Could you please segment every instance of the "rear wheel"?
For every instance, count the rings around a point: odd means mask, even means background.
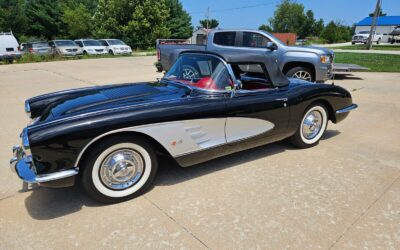
[[[115,136],[103,142],[93,149],[85,158],[82,180],[83,185],[88,194],[93,198],[104,203],[115,203],[131,199],[144,193],[153,183],[157,170],[158,166],[156,154],[149,143],[145,140],[141,138]]]
[[[301,122],[296,132],[296,134],[291,137],[291,142],[296,146],[300,148],[307,148],[312,147],[318,144],[325,131],[327,127],[328,121],[328,113],[326,108],[322,103],[317,103],[312,105],[308,108],[304,114]]]
[[[381,39],[378,39],[377,44],[379,45],[381,41]]]
[[[302,79],[303,80],[312,82],[316,80],[315,79],[314,74],[312,70],[306,67],[300,66],[296,67],[295,67],[287,71],[286,76],[294,78]]]

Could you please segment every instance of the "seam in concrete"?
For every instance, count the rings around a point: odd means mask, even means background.
[[[200,243],[205,247],[208,249],[212,249],[206,245],[208,244],[206,244],[200,239],[192,232],[187,228],[181,224],[171,216],[154,202],[148,198],[144,195],[142,195],[144,199],[145,199],[151,204],[159,210],[166,216],[171,220],[174,222],[185,231],[189,234],[196,240]]]
[[[332,249],[345,235],[363,216],[380,200],[393,186],[399,179],[400,181],[400,174],[398,177],[385,188],[381,195],[380,195],[365,209],[362,212],[344,231],[333,243],[328,249]]]

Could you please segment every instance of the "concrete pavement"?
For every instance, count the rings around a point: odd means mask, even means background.
[[[354,101],[361,106],[342,123],[329,125],[326,135],[318,146],[307,150],[297,150],[284,141],[228,156],[189,168],[180,168],[172,162],[163,158],[154,188],[141,197],[124,203],[106,206],[96,203],[88,198],[79,186],[67,189],[54,190],[23,186],[20,180],[8,170],[8,161],[11,156],[11,148],[18,140],[18,134],[28,121],[23,110],[23,102],[26,98],[51,91],[100,84],[152,80],[162,75],[156,73],[153,64],[155,57],[131,57],[127,58],[103,59],[0,66],[0,115],[2,123],[0,133],[0,226],[0,247],[6,249],[34,248],[59,249],[81,248],[86,249],[124,248],[145,249],[324,249],[400,249],[400,135],[398,127],[400,123],[400,74],[382,73],[358,73],[342,77],[336,83],[352,91]]]

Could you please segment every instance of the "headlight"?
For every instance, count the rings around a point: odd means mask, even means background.
[[[327,55],[323,55],[325,56],[320,56],[320,59],[321,63],[326,64],[332,63],[331,62],[331,57]]]
[[[95,50],[91,49],[88,49],[88,51],[93,52]]]

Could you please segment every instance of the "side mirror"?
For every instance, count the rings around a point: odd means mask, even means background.
[[[275,43],[271,42],[267,42],[267,44],[266,48],[272,51],[279,49],[278,48],[278,47]]]

